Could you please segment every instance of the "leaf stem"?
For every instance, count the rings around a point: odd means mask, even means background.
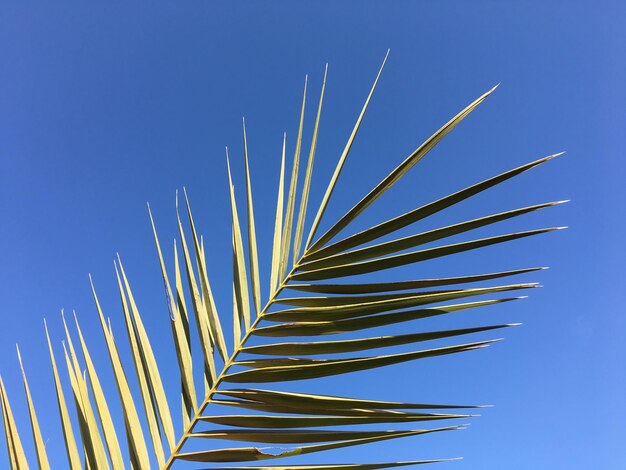
[[[201,406],[185,428],[184,432],[176,446],[171,453],[161,470],[169,470],[177,457],[186,441],[190,436],[193,429],[200,419],[204,410],[212,400],[212,396],[218,391],[217,389],[230,368],[232,366],[238,355],[258,324],[262,319],[264,315],[274,302],[278,296],[286,286],[291,276],[295,271],[302,260],[296,263],[275,291],[252,324],[224,366],[215,382],[206,395]]]

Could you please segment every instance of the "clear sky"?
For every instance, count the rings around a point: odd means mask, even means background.
[[[60,308],[75,309],[94,351],[106,386],[115,394],[86,274],[92,273],[105,308],[120,339],[125,335],[112,263],[116,250],[121,253],[168,384],[173,409],[177,410],[175,363],[160,277],[145,204],[150,200],[170,263],[175,226],[174,191],[186,185],[205,241],[218,306],[226,317],[231,306],[229,205],[224,146],[231,147],[237,189],[243,189],[241,117],[246,115],[264,280],[267,276],[282,131],[292,152],[304,75],[308,73],[310,88],[306,150],[325,63],[330,65],[311,200],[317,204],[387,48],[391,48],[390,58],[334,197],[325,227],[352,205],[422,141],[462,107],[499,82],[501,87],[356,224],[364,227],[492,175],[563,149],[567,154],[424,224],[429,227],[544,201],[571,199],[569,204],[502,224],[488,233],[566,224],[571,229],[403,270],[403,278],[449,276],[544,265],[552,269],[522,278],[545,285],[524,301],[415,328],[522,322],[524,327],[504,331],[505,341],[487,350],[405,364],[371,372],[347,375],[309,386],[309,390],[411,401],[492,404],[467,430],[348,449],[314,459],[333,461],[466,457],[440,468],[493,469],[626,469],[626,392],[625,234],[626,10],[622,2],[558,1],[492,2],[338,1],[203,1],[195,2],[52,2],[4,1],[0,7],[0,195],[1,296],[0,366],[28,452],[32,449],[14,344],[19,342],[51,459],[62,469],[64,454],[42,321],[47,317],[59,360],[62,335]],[[0,467],[5,468],[6,452],[1,446]]]

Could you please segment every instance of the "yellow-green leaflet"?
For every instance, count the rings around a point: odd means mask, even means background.
[[[0,398],[2,410],[4,428],[6,441],[12,468],[16,470],[27,470],[29,468],[21,441],[17,428],[9,401],[4,383],[0,375]]]
[[[39,425],[27,379],[20,352],[19,347],[16,345],[17,354],[23,380],[24,388],[28,406],[29,414],[31,422],[31,428],[37,456],[37,460],[40,470],[49,470],[50,466],[47,455],[44,442]]]
[[[110,412],[108,404],[97,373],[77,320],[75,315],[76,325],[87,369],[87,373],[91,382],[94,397],[104,435],[112,465],[114,470],[125,468],[116,432]],[[68,333],[68,342],[72,341]]]
[[[326,321],[284,323],[273,326],[259,327],[252,333],[259,336],[278,337],[338,334],[394,324],[432,317],[469,309],[497,304],[525,298],[526,297],[516,297],[512,298],[496,299],[439,306],[394,312],[382,315],[370,315],[346,319]]]
[[[553,227],[513,233],[436,247],[372,260],[325,268],[316,269],[306,264],[300,266],[301,272],[291,276],[295,280],[320,280],[368,273],[383,270],[445,256],[518,239],[562,229],[567,227]]]
[[[263,359],[240,361],[234,364],[254,368],[226,375],[223,381],[231,383],[263,383],[288,381],[317,378],[365,370],[418,359],[469,351],[485,347],[491,344],[494,340],[485,341],[425,350],[371,357],[341,359],[333,360],[320,360],[296,358],[278,359]]]
[[[141,355],[138,338],[131,318],[128,305],[118,270],[115,264],[116,274],[121,302],[124,315],[128,338],[131,349],[135,371],[138,379],[142,401],[144,406],[145,415],[148,423],[148,428],[152,442],[156,459],[159,466],[164,465],[164,455],[161,440],[161,436],[156,413],[156,405],[153,400],[153,396],[150,388],[146,361]]]
[[[178,225],[186,270],[188,287],[191,293],[192,303],[198,331],[203,352],[205,367],[205,378],[210,385],[214,383],[216,376],[214,352],[213,345],[216,343],[209,327],[209,314],[206,308],[206,305],[200,295],[196,281],[184,231],[182,225],[178,211],[178,194],[177,192],[176,203],[176,209]],[[178,258],[178,252],[175,242],[174,247],[174,261],[176,273],[176,285],[177,297],[184,300],[184,292],[181,279]],[[204,258],[203,253],[201,258]]]
[[[219,439],[235,441],[262,442],[261,443],[295,444],[321,442],[341,441],[351,439],[359,439],[373,437],[391,436],[406,432],[402,431],[387,430],[383,431],[340,431],[318,430],[295,430],[291,429],[287,431],[277,430],[240,430],[222,429],[224,430],[210,431],[191,434],[193,438],[212,439]]]
[[[368,95],[347,142],[340,157],[332,177],[328,185],[322,201],[319,207],[309,233],[305,247],[305,254],[310,251],[314,251],[311,245],[320,223],[325,212],[344,165],[361,125],[363,119],[375,90],[389,55],[390,51],[389,49],[386,54],[373,84]]]
[[[79,421],[81,425],[81,435],[89,435],[89,442],[84,451],[88,454],[90,462],[94,467],[103,466],[109,469],[105,448],[105,441],[110,459],[115,461],[114,465],[123,465],[117,439],[107,404],[105,400],[98,400],[98,397],[102,398],[103,393],[96,373],[92,366],[91,357],[83,351],[88,372],[89,368],[93,374],[89,376],[98,414],[105,439],[103,443],[98,427],[95,414],[91,405],[85,372],[81,373],[81,369],[71,336],[65,320],[65,313],[61,310],[61,315],[69,352],[65,351],[66,360],[68,364],[68,372],[76,400],[77,410],[80,408],[79,414],[83,416],[83,422]],[[119,458],[115,459],[114,455]]]
[[[431,136],[422,144],[360,201],[311,246],[311,252],[322,246],[343,229],[402,177],[415,165],[451,131],[468,115],[492,93],[497,87],[497,85],[471,103]]]
[[[247,271],[245,263],[245,257],[242,237],[235,197],[235,192],[232,179],[228,154],[228,148],[226,152],[230,193],[232,219],[233,241],[233,254],[234,260],[233,264],[238,313],[242,316],[244,325],[244,331],[247,332],[251,324],[250,302],[249,297]]]
[[[293,160],[292,171],[289,190],[287,200],[287,204],[282,236],[282,243],[279,276],[282,280],[287,272],[291,243],[292,231],[298,182],[300,159],[301,148],[305,109],[308,77],[305,77],[304,89],[296,144]]]
[[[243,119],[243,137],[244,149],[245,171],[246,184],[247,206],[248,230],[248,248],[251,277],[251,285],[256,315],[260,314],[261,308],[261,294],[258,256],[255,221],[253,204],[252,187],[249,165],[248,152],[247,136],[246,132],[245,119]]]
[[[305,254],[305,260],[309,261],[329,256],[366,243],[398,230],[450,207],[503,182],[551,160],[563,153],[558,153],[537,160],[505,172],[419,207],[406,213],[349,236],[344,239],[328,245],[313,252]]]
[[[150,464],[147,449],[142,429],[134,402],[114,339],[112,334],[106,325],[101,307],[92,282],[91,285],[95,303],[105,339],[115,377],[120,398],[123,408],[125,423],[128,430],[129,451],[131,455],[131,459],[135,461],[137,470],[150,469]]]
[[[181,317],[177,304],[174,299],[164,263],[159,241],[150,207],[148,205],[148,209],[151,222],[163,280],[165,289],[166,299],[170,316],[170,322],[174,339],[181,377],[182,391],[185,406],[190,413],[197,411],[197,402],[195,388],[192,371],[191,353],[189,347],[189,341],[182,324]]]
[[[318,269],[323,267],[338,266],[396,253],[421,245],[463,233],[519,216],[564,203],[569,201],[558,201],[534,205],[495,214],[423,232],[370,246],[329,256],[304,264],[307,269]]]
[[[330,413],[336,413],[341,410],[350,409],[372,410],[379,409],[425,409],[456,408],[475,408],[476,406],[461,405],[412,403],[391,401],[358,399],[339,396],[301,393],[250,388],[246,389],[237,389],[219,390],[219,395],[225,396],[242,400],[298,409],[321,409]]]
[[[189,319],[188,310],[186,305],[180,272],[180,267],[178,261],[178,253],[176,241],[174,239],[174,256],[175,278],[176,305],[178,313],[178,317],[182,326],[177,326],[182,330],[183,338],[181,342],[181,351],[189,352],[188,360],[191,361],[191,343]],[[197,407],[195,397],[195,387],[187,393],[188,384],[181,378],[183,406],[186,411],[183,412],[183,420],[186,421],[190,419]],[[208,372],[205,366],[205,383],[207,383],[207,376]],[[190,362],[190,373],[193,366],[192,362]],[[193,387],[193,378],[191,378],[191,384]]]
[[[169,406],[166,397],[161,377],[151,344],[132,293],[126,274],[119,255],[118,260],[120,270],[124,283],[128,297],[133,321],[135,327],[141,354],[146,363],[148,382],[151,388],[158,410],[161,423],[168,445],[172,448],[175,444],[175,439],[173,426]]]
[[[318,107],[313,133],[302,192],[299,212],[294,239],[293,260],[294,265],[299,261],[303,239],[303,235],[308,203],[315,154],[317,142],[324,94],[328,69],[328,64],[326,64],[321,92]]]
[[[270,282],[270,299],[273,296],[278,286],[279,278],[279,272],[281,256],[282,236],[283,215],[284,193],[285,162],[286,150],[286,134],[283,134],[283,139],[281,165],[279,177],[279,181],[274,231],[272,255],[271,273]]]
[[[93,468],[110,468],[108,462],[105,451],[105,445],[100,434],[93,409],[91,405],[87,388],[86,378],[80,373],[80,369],[75,351],[65,321],[63,317],[64,326],[69,349],[69,354],[64,342],[63,345],[65,358],[71,385],[74,395],[76,408],[79,419],[79,426],[88,465]]]
[[[315,445],[295,448],[278,452],[265,452],[261,449],[257,448],[244,448],[224,449],[186,453],[179,456],[182,460],[204,462],[222,462],[245,461],[254,461],[271,459],[306,454],[328,450],[397,438],[404,437],[415,436],[421,434],[459,429],[458,427],[448,427],[429,430],[406,431],[390,435],[386,435],[356,439],[350,439],[333,443]]]
[[[44,318],[44,324],[52,368],[59,412],[63,429],[64,439],[66,451],[68,458],[68,462],[71,470],[81,470],[82,468],[74,434],[72,427],[66,402],[59,376],[56,362],[47,327],[46,321]]]
[[[505,324],[450,330],[446,330],[390,336],[381,336],[351,340],[277,343],[267,345],[253,346],[242,349],[245,353],[277,356],[296,355],[302,356],[307,355],[332,354],[358,351],[413,343],[475,333],[519,325],[517,324]]]
[[[209,282],[204,252],[199,241],[195,226],[187,193],[185,188],[183,188],[189,221],[192,232],[201,285],[203,296],[203,301],[208,313],[209,323],[212,337],[216,344],[221,356],[224,361],[228,359],[228,354],[219,317]]]
[[[454,458],[452,459],[422,460],[416,461],[371,464],[332,464],[310,465],[271,466],[237,467],[224,467],[214,468],[214,470],[375,470],[424,464],[446,462],[461,459]]]
[[[548,269],[545,267],[535,267],[506,271],[473,275],[443,278],[423,279],[406,281],[353,284],[289,284],[288,289],[293,290],[326,294],[361,294],[383,292],[389,292],[434,287],[471,283],[528,273]]]

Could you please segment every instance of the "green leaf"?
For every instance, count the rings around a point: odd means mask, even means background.
[[[146,361],[141,352],[138,339],[133,322],[130,315],[130,311],[120,276],[117,267],[115,263],[115,268],[119,292],[123,310],[127,335],[130,345],[135,370],[139,385],[142,400],[155,455],[159,468],[163,465],[165,461],[157,415],[156,405],[153,399],[153,393],[149,384],[149,380]]]
[[[27,379],[24,369],[19,347],[16,345],[18,359],[22,375],[24,387],[31,424],[31,428],[36,452],[37,460],[40,470],[49,470],[50,466],[39,424]]]
[[[187,461],[210,462],[225,462],[254,461],[271,459],[312,453],[345,447],[364,444],[402,437],[406,437],[433,432],[437,432],[458,429],[458,427],[449,427],[430,430],[407,431],[391,435],[386,435],[356,439],[351,439],[329,444],[320,444],[309,446],[295,448],[277,452],[272,449],[261,449],[253,447],[247,448],[222,449],[179,454],[179,458]]]
[[[368,424],[436,421],[450,419],[468,418],[468,415],[460,414],[416,413],[368,413],[363,410],[363,414],[355,416],[287,416],[265,415],[232,415],[200,416],[199,419],[203,421],[221,425],[239,427],[271,429],[286,429],[333,426],[359,425]]]
[[[322,218],[325,212],[346,160],[348,156],[361,125],[363,119],[375,90],[389,55],[390,49],[386,54],[372,86],[345,146],[329,183],[315,217],[306,242],[305,249],[305,256],[310,250],[309,248],[317,231]]]
[[[282,242],[283,211],[284,199],[285,162],[286,154],[286,134],[283,134],[283,138],[282,153],[277,200],[272,253],[272,258],[270,284],[270,298],[272,298],[278,287],[280,266],[282,256],[281,252]]]
[[[358,409],[348,408],[324,410],[314,406],[310,407],[300,406],[302,407],[289,406],[278,404],[257,402],[242,400],[219,400],[211,399],[211,403],[215,405],[225,406],[258,411],[263,413],[280,414],[313,415],[352,416],[385,417],[398,414],[394,411],[377,409]],[[462,417],[469,417],[464,415]]]
[[[294,240],[293,259],[294,265],[299,261],[301,252],[304,228],[308,203],[314,161],[317,144],[318,134],[325,88],[328,69],[328,64],[326,64],[319,102],[313,133],[302,192],[299,212]]]
[[[232,225],[234,246],[233,247],[234,267],[235,289],[237,300],[237,309],[243,320],[246,333],[251,326],[250,302],[249,297],[247,271],[244,260],[245,256],[244,251],[241,231],[236,204],[234,187],[233,185],[228,154],[228,149],[226,149],[226,153],[230,193],[232,220]]]
[[[360,201],[311,246],[310,251],[315,251],[330,240],[351,222],[385,192],[412,168],[416,164],[468,115],[492,93],[497,87],[497,86],[482,95],[465,108],[430,137],[422,144]]]
[[[568,201],[558,201],[530,206],[475,219],[409,236],[363,248],[334,255],[304,264],[301,269],[306,270],[313,270],[327,267],[342,266],[346,264],[383,256],[456,235],[505,220],[523,215],[531,212],[561,204]]]
[[[369,338],[350,340],[333,341],[280,343],[243,348],[242,352],[251,354],[272,355],[310,355],[344,353],[407,344],[475,333],[513,326],[519,324],[505,324],[479,327],[438,331],[390,336],[380,336]]]
[[[305,77],[304,89],[296,144],[293,160],[292,172],[285,216],[285,220],[283,230],[279,276],[281,279],[285,277],[287,271],[292,233],[294,213],[298,182],[301,148],[303,128],[305,111],[307,88],[308,77]]]
[[[105,323],[102,310],[90,276],[92,291],[96,307],[105,339],[118,390],[118,392],[122,406],[129,444],[129,450],[131,457],[131,461],[136,462],[136,470],[150,469],[150,464],[147,449],[142,429],[132,395],[130,389],[112,333]],[[82,343],[84,343],[77,321],[77,326]]]
[[[148,205],[149,214],[158,255],[160,264],[161,272],[164,284],[167,304],[170,316],[170,324],[174,341],[180,373],[182,389],[183,400],[187,407],[195,412],[197,409],[197,401],[194,382],[193,378],[191,354],[189,340],[181,319],[181,314],[173,296],[166,270],[159,241],[151,211]],[[184,299],[179,297],[181,301]]]
[[[393,436],[407,431],[338,431],[316,430],[255,430],[253,431],[243,430],[221,429],[223,430],[205,431],[197,433],[193,433],[190,437],[194,438],[209,439],[216,439],[268,443],[279,443],[294,444],[337,441],[352,439],[358,439],[383,436]],[[424,432],[429,432],[429,430],[424,430]]]
[[[281,391],[252,389],[231,389],[217,391],[220,395],[266,404],[292,407],[296,409],[315,409],[338,414],[338,410],[367,409],[427,409],[476,408],[476,406],[431,404],[420,404],[400,402],[360,399],[326,395],[297,393]]]
[[[345,298],[330,298],[318,297],[291,299],[285,299],[287,303],[299,302],[309,304],[305,299],[310,299],[311,306],[307,306],[278,311],[265,315],[264,320],[275,321],[319,322],[345,319],[374,314],[446,301],[494,293],[534,288],[539,287],[534,283],[527,283],[481,288],[473,288],[443,291],[431,291],[403,294],[392,294],[391,297],[385,296],[364,296]],[[353,303],[343,303],[353,299]],[[318,301],[313,305],[313,299]]]
[[[384,222],[310,253],[305,256],[305,262],[329,256],[371,241],[398,230],[441,211],[524,172],[563,154],[559,153],[548,156],[513,169],[473,185]]]
[[[190,373],[193,366],[191,355],[191,342],[188,310],[185,299],[180,270],[176,240],[174,240],[174,258],[175,280],[175,287],[176,297],[175,301],[179,319],[176,325],[170,322],[175,341],[179,341],[176,335],[183,335],[180,341],[181,353],[179,356],[177,344],[177,356],[179,360],[179,368],[181,356],[184,357],[185,353],[189,352],[187,360],[189,361]],[[185,427],[193,416],[197,406],[195,400],[195,385],[191,376],[192,396],[187,390],[187,379],[181,375],[181,396],[182,416]],[[205,388],[208,388],[208,383],[211,377],[211,368],[205,364],[204,375]]]
[[[247,205],[248,233],[248,246],[249,260],[251,275],[251,284],[255,309],[257,316],[261,311],[261,294],[259,270],[258,251],[257,246],[255,222],[253,203],[252,191],[248,155],[248,150],[245,120],[243,118],[243,133],[244,149],[245,171],[246,183]]]
[[[7,448],[12,469],[17,470],[28,470],[29,467],[26,458],[12,410],[9,401],[4,383],[0,375],[0,402],[2,411],[5,436]]]
[[[121,273],[128,297],[129,303],[141,353],[146,365],[149,386],[154,396],[163,430],[168,444],[172,449],[175,444],[175,439],[173,425],[170,411],[160,374],[151,344],[138,309],[127,277],[119,255],[118,260]]]
[[[56,362],[49,335],[45,318],[44,324],[51,362],[59,412],[61,420],[61,424],[63,429],[64,440],[69,466],[71,470],[82,470],[79,454],[65,398],[59,376]]]
[[[284,365],[284,360],[278,359],[261,359],[235,362],[235,365],[247,366],[256,363],[255,368],[263,361],[264,366],[260,368],[227,374],[223,378],[224,382],[235,383],[259,383],[289,381],[316,378],[348,373],[380,367],[418,359],[467,351],[481,348],[489,345],[492,341],[478,342],[432,349],[405,353],[392,354],[383,356],[329,360],[288,359],[289,365]]]
[[[318,280],[362,274],[378,271],[450,255],[509,241],[562,229],[566,227],[547,228],[513,233],[436,247],[368,261],[349,264],[341,266],[325,268],[309,271],[306,264],[300,266],[301,272],[293,274],[291,278],[295,280]]]
[[[205,379],[210,386],[215,382],[217,374],[215,366],[214,351],[213,345],[215,341],[209,326],[209,313],[199,291],[195,277],[194,270],[183,227],[180,218],[178,210],[178,193],[176,193],[176,209],[178,225],[187,277],[187,282],[191,296],[197,330],[199,335],[203,353],[205,374]],[[177,248],[174,242],[174,260],[176,279],[176,285],[177,297],[184,303],[184,293],[180,277]],[[186,311],[186,305],[181,310]],[[205,258],[202,254],[201,258]]]
[[[183,186],[183,191],[185,199],[189,221],[192,232],[196,257],[203,296],[203,302],[208,313],[209,323],[211,335],[215,342],[222,358],[225,362],[229,357],[219,317],[208,278],[208,274],[203,250],[199,241],[195,226],[187,193]]]
[[[107,400],[90,354],[75,316],[75,320],[78,331],[80,344],[86,364],[87,373],[92,386],[92,390],[97,410],[112,466],[114,470],[119,469],[125,469],[119,443]],[[76,376],[80,382],[80,369],[78,365],[78,360],[74,350],[71,337],[64,318],[63,317],[64,326],[70,351],[74,364],[74,368]],[[82,380],[85,385],[82,391],[82,397],[83,401],[88,400],[86,381]],[[91,424],[89,432],[92,432],[93,424]]]
[[[536,267],[492,273],[466,276],[405,281],[356,284],[289,284],[287,288],[293,290],[308,292],[332,294],[370,294],[378,292],[386,292],[452,285],[477,282],[516,275],[548,269],[545,267]]]
[[[296,336],[310,336],[342,333],[383,326],[441,315],[463,310],[485,306],[525,298],[523,297],[517,297],[446,305],[427,308],[396,312],[383,315],[369,316],[322,322],[306,322],[288,323],[254,329],[253,334],[259,336],[279,337]]]
[[[212,469],[214,470],[376,470],[390,468],[423,464],[446,462],[460,459],[442,459],[438,460],[426,460],[403,462],[368,464],[332,464],[310,465],[299,465],[279,466],[261,466],[247,467],[222,467]]]
[[[74,394],[76,408],[79,420],[79,426],[86,457],[86,467],[110,469],[107,459],[103,442],[98,427],[93,409],[91,405],[88,392],[86,379],[81,375],[80,368],[74,347],[62,312],[63,322],[69,349],[69,355],[64,342],[63,344],[65,359],[71,386]],[[92,381],[92,391],[94,386]]]

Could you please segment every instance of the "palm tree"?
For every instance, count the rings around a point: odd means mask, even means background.
[[[111,325],[106,321],[92,282],[93,294],[116,383],[124,421],[124,436],[118,436],[109,405],[114,397],[103,389],[78,320],[72,335],[63,316],[66,336],[62,351],[72,390],[62,389],[57,360],[46,328],[52,369],[69,468],[122,469],[128,464],[123,456],[128,455],[132,469],[169,468],[179,462],[221,463],[266,460],[461,428],[460,424],[434,425],[427,422],[467,419],[469,406],[411,403],[285,391],[276,384],[345,374],[419,359],[485,348],[495,340],[459,341],[444,347],[378,354],[374,350],[505,328],[514,324],[499,324],[458,329],[369,336],[367,330],[402,323],[412,327],[417,320],[521,299],[510,292],[536,287],[535,283],[514,283],[472,288],[472,283],[501,279],[542,269],[534,267],[482,274],[391,282],[384,277],[394,268],[557,230],[556,226],[446,244],[444,239],[565,202],[536,204],[401,237],[396,232],[555,158],[550,155],[472,185],[346,237],[341,235],[353,221],[402,177],[496,89],[489,90],[458,113],[415,150],[323,234],[317,233],[386,61],[385,57],[309,228],[305,230],[326,76],[321,91],[303,182],[299,187],[306,91],[306,80],[290,179],[286,178],[286,139],[283,144],[267,299],[263,294],[259,270],[251,175],[249,169],[245,122],[243,128],[246,214],[243,218],[238,211],[230,167],[228,171],[232,219],[233,311],[231,319],[218,315],[209,280],[202,238],[198,236],[186,192],[183,199],[189,228],[185,229],[176,203],[180,245],[174,244],[173,277],[169,276],[154,221],[150,213],[170,317],[170,323],[180,375],[167,384],[181,389],[182,430],[176,429],[153,348],[119,255],[115,266],[127,336],[140,394],[134,397],[129,386],[130,370],[121,358]],[[29,468],[4,384],[0,377],[0,394],[4,428],[11,469]],[[378,469],[429,463],[442,460],[352,464],[306,464],[306,456],[298,466],[220,467],[234,469]],[[23,378],[38,467],[51,468],[24,372]],[[208,444],[212,439],[290,445],[278,450],[238,445],[215,449]],[[384,423],[420,423],[415,430],[371,430],[360,425]],[[223,321],[232,321],[234,337],[228,342],[221,327]],[[363,279],[334,280],[375,272],[380,279]],[[508,296],[476,301],[473,297],[507,292]],[[192,341],[201,345],[202,357],[192,357]],[[193,367],[202,369],[202,383],[198,384]],[[341,335],[364,332],[354,340]],[[215,414],[215,408],[234,410]],[[69,416],[72,401],[76,418]],[[203,431],[206,422],[216,428]]]

